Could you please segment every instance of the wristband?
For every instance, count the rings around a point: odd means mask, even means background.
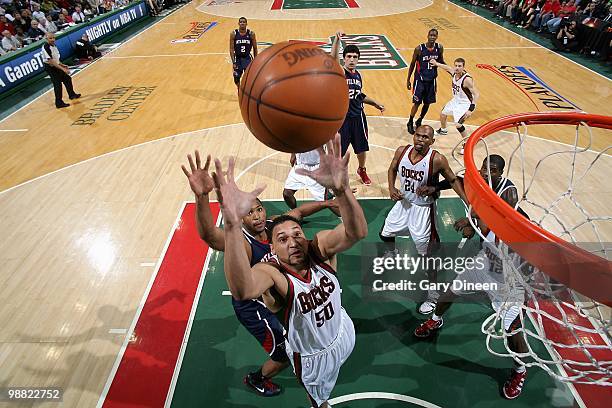
[[[475,110],[476,106],[476,105],[472,103],[472,105],[471,103],[468,110],[472,112]]]

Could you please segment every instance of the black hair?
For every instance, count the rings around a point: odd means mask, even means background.
[[[286,222],[291,221],[295,222],[296,223],[301,226],[301,225],[300,221],[296,218],[292,216],[285,214],[277,217],[272,220],[268,227],[268,230],[271,237],[273,236],[273,232],[276,226],[277,226]]]
[[[489,166],[493,164],[496,166],[499,171],[503,171],[505,167],[505,161],[502,156],[495,154],[490,154],[489,157],[488,162],[491,163],[487,165]],[[487,162],[487,160],[485,157],[485,162]]]
[[[356,53],[360,58],[360,52],[359,48],[355,45],[353,44],[349,44],[351,45],[347,45],[343,50],[343,58],[345,58],[348,53]]]
[[[244,17],[240,17],[239,20],[239,22],[244,19],[247,23],[248,22],[247,18],[243,16]]]
[[[439,32],[437,28],[431,28],[428,32],[429,35],[432,32],[436,32],[434,33],[439,34]]]

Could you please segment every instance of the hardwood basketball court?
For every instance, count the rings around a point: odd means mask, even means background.
[[[306,397],[288,369],[278,380],[286,390],[278,399],[260,399],[242,386],[241,377],[266,357],[233,316],[222,271],[222,255],[208,250],[194,233],[192,195],[180,167],[194,150],[224,159],[236,155],[240,186],[267,184],[262,196],[270,213],[283,212],[282,187],[289,169],[289,155],[272,151],[257,141],[242,123],[228,55],[228,34],[244,14],[261,47],[289,39],[310,40],[327,49],[332,35],[340,28],[367,49],[369,42],[385,48],[384,57],[372,50],[364,74],[364,91],[386,106],[385,116],[368,107],[371,149],[367,164],[373,184],[367,188],[357,180],[355,159],[351,161],[351,182],[363,204],[370,226],[368,241],[374,242],[389,207],[386,172],[396,147],[411,141],[404,125],[411,105],[405,83],[413,48],[426,40],[428,28],[438,26],[447,62],[462,56],[482,96],[468,126],[469,131],[497,117],[519,112],[575,109],[609,116],[612,103],[610,80],[447,1],[225,1],[191,3],[162,19],[76,75],[72,80],[83,97],[66,109],[56,111],[50,91],[0,123],[0,295],[4,303],[0,313],[0,386],[53,386],[65,389],[61,407],[110,406],[306,406]],[[521,398],[506,402],[496,392],[511,362],[487,354],[479,327],[488,309],[468,304],[449,315],[447,327],[436,344],[415,343],[411,333],[420,318],[410,301],[370,306],[362,302],[358,276],[346,276],[343,303],[356,322],[357,347],[339,376],[335,407],[439,406],[443,407],[510,406],[604,406],[584,403],[576,390],[553,380],[537,368],[531,369]],[[532,168],[540,157],[574,142],[575,130],[570,126],[530,126],[525,159]],[[593,180],[579,191],[596,214],[609,213],[612,190],[607,182],[612,159],[605,154],[594,171]],[[562,193],[568,172],[564,160],[556,160],[535,195]],[[460,241],[451,224],[464,209],[449,193],[438,216],[448,242]],[[436,128],[440,110],[451,95],[449,76],[439,74],[437,103],[431,106],[425,121]],[[489,146],[505,157],[516,147],[516,136],[509,132],[497,135]],[[448,136],[438,137],[434,147],[449,158],[460,137],[451,124]],[[306,224],[308,233],[338,221],[325,211]],[[592,149],[599,153],[612,143],[610,134],[595,128]],[[207,28],[196,42],[177,42],[197,24]],[[347,269],[358,266],[357,249],[343,258]],[[453,169],[462,169],[462,157],[454,152]],[[610,225],[601,225],[602,237],[612,238]],[[580,240],[594,239],[588,231],[579,231]],[[516,168],[509,178],[520,178]]]

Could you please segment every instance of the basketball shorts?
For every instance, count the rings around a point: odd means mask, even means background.
[[[457,99],[453,98],[445,105],[442,111],[442,115],[452,116],[455,123],[460,123],[460,120],[465,114],[469,109],[471,102]]]
[[[491,290],[483,290],[489,298],[493,309],[500,314],[505,330],[509,330],[513,323],[521,313],[521,307],[525,300],[525,292],[523,287],[518,284],[512,285],[504,280],[503,269],[500,265],[493,267],[484,250],[481,250],[474,259],[473,267],[467,269],[462,273],[458,273],[451,286],[451,291],[457,295],[463,295],[476,292],[466,288],[466,284],[488,284]]]
[[[397,201],[386,217],[381,235],[385,237],[410,236],[415,244],[417,251],[420,255],[426,255],[430,254],[440,240],[437,231],[435,223],[435,204],[423,206],[415,205],[405,199]]]
[[[243,73],[246,69],[252,60],[250,56],[246,56],[248,57],[237,57],[236,62],[236,67],[233,72],[234,81],[238,84]]]
[[[355,331],[353,323],[343,307],[342,310],[342,318],[340,330],[335,340],[324,350],[312,355],[303,355],[291,349],[291,346],[287,342],[287,353],[291,358],[294,372],[300,383],[307,391],[312,406],[316,408],[329,399],[337,380],[339,373],[341,367],[351,354],[355,344]]]
[[[303,165],[295,165],[289,173],[286,181],[284,187],[286,189],[297,191],[303,189],[308,189],[311,195],[315,201],[323,201],[327,199],[328,194],[328,190],[310,177],[297,174],[295,169],[302,168],[309,170],[314,170],[318,168],[318,165],[313,166]]]
[[[436,102],[436,93],[437,87],[436,80],[428,81],[423,81],[417,77],[414,81],[413,90],[413,96],[412,94],[413,103],[418,104],[422,103],[427,104],[431,104]]]
[[[349,117],[347,116],[339,131],[341,138],[342,155],[344,155],[348,149],[349,145],[352,145],[354,153],[357,154],[364,152],[369,151],[368,134],[368,129],[366,117],[363,111],[359,117]]]
[[[264,349],[270,356],[272,360],[279,362],[286,362],[288,360],[285,348],[284,329],[275,315],[261,302],[256,300],[238,301],[232,299],[234,310],[239,321],[247,330],[261,344]]]

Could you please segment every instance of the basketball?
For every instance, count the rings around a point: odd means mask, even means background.
[[[320,147],[332,138],[342,125],[348,109],[348,89],[343,70],[339,63],[322,49],[310,43],[298,41],[290,41],[276,44],[259,54],[248,67],[243,76],[239,90],[239,99],[243,121],[255,137],[270,148],[284,152],[301,153]]]

